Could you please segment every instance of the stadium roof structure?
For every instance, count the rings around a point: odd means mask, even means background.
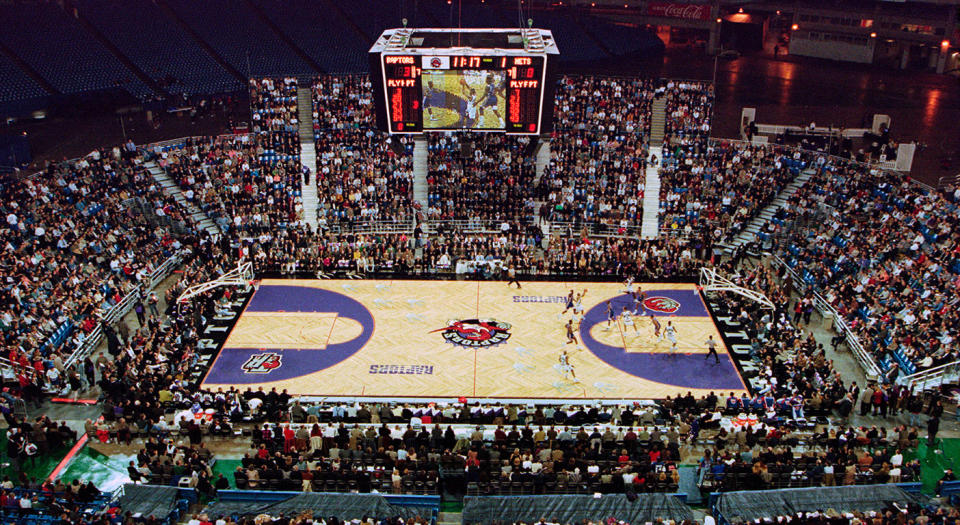
[[[527,29],[483,28],[397,28],[385,30],[370,49],[370,53],[398,53],[428,55],[437,54],[437,50],[452,51],[459,49],[468,50],[472,54],[515,55],[547,54],[558,55],[559,50],[550,30],[531,28]]]

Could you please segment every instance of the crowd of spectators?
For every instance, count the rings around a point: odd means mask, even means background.
[[[428,170],[429,198],[425,218],[430,221],[469,221],[473,230],[491,222],[516,221],[522,219],[532,219],[535,213],[533,188],[536,168],[530,145],[530,138],[526,136],[511,136],[498,133],[445,133],[429,135]]]
[[[251,107],[252,131],[258,146],[258,157],[265,165],[280,162],[286,164],[293,169],[299,169],[300,148],[297,92],[298,82],[296,77],[251,79],[248,83]]]
[[[877,416],[895,415],[900,411],[922,412],[925,398],[898,387],[871,385],[862,389],[854,382],[847,386],[827,356],[824,348],[800,323],[802,316],[790,316],[789,279],[777,280],[773,271],[759,265],[736,275],[737,284],[765,292],[776,308],[764,311],[758,304],[728,293],[719,302],[720,313],[737,321],[751,342],[750,356],[758,372],[749,378],[757,394],[753,400],[731,394],[726,400],[725,410],[752,412],[770,421],[779,416],[781,424],[772,428],[755,427],[748,423],[728,430],[723,427],[714,438],[714,448],[706,450],[701,461],[701,480],[709,490],[735,490],[808,486],[899,482],[919,479],[919,462],[905,462],[901,451],[917,446],[919,417],[911,417],[911,424],[897,427],[890,431],[885,427],[838,427],[816,432],[805,439],[805,451],[797,455],[792,449],[799,441],[797,432],[834,413],[845,420],[860,403],[862,416],[871,408]],[[928,414],[936,409],[937,401],[931,399]],[[756,447],[768,447],[757,453]]]
[[[102,511],[108,500],[95,486],[92,482],[82,482],[76,479],[69,483],[46,481],[42,483],[36,482],[15,486],[8,477],[4,477],[0,494],[0,519],[7,523],[35,523],[46,522],[50,523],[83,525],[95,522],[95,513]]]
[[[709,139],[714,99],[714,86],[709,82],[677,81],[671,81],[666,82],[664,91],[666,98],[666,116],[663,143],[673,145],[678,144],[687,146],[695,144],[705,145]]]
[[[406,519],[399,517],[380,519],[366,515],[350,520],[342,519],[332,516],[324,518],[316,517],[314,511],[306,511],[289,515],[282,513],[260,513],[254,516],[219,516],[214,519],[205,514],[194,515],[187,523],[187,525],[268,525],[281,523],[285,525],[428,525],[431,521],[420,516]]]
[[[807,165],[808,157],[796,152],[784,152],[775,146],[755,145],[723,141],[711,144],[703,140],[681,140],[679,144],[663,144],[664,165],[660,172],[661,182],[661,223],[666,227],[688,233],[699,230],[711,232],[715,241],[723,241],[734,237],[798,175]]]
[[[187,215],[141,167],[145,154],[125,145],[49,169],[33,178],[3,181],[1,205],[7,220],[0,264],[9,270],[2,297],[5,357],[22,365],[21,393],[100,386],[104,417],[85,428],[91,438],[129,443],[137,435],[146,441],[129,471],[132,478],[164,483],[179,477],[208,494],[227,482],[210,473],[211,454],[202,444],[204,434],[231,435],[236,423],[256,421],[252,452],[235,474],[235,482],[256,489],[433,491],[441,468],[460,469],[474,493],[676,491],[681,448],[708,432],[714,443],[702,460],[703,480],[725,489],[916,480],[919,466],[901,455],[918,440],[917,420],[898,428],[811,427],[816,418],[862,411],[922,413],[925,402],[896,385],[845,385],[819,342],[801,328],[812,310],[812,297],[802,295],[791,310],[792,277],[760,266],[737,268],[736,259],[722,270],[744,286],[765,292],[776,306],[768,311],[735,295],[723,295],[719,312],[739,320],[753,343],[755,396],[685,395],[648,406],[521,407],[514,405],[385,406],[371,405],[302,406],[283,392],[198,391],[185,378],[197,364],[197,343],[205,323],[234,292],[222,287],[169,310],[142,312],[136,330],[124,323],[107,332],[108,350],[72,372],[64,369],[62,350],[48,341],[66,324],[76,328],[59,345],[75,345],[98,324],[97,313],[115,303],[175,251],[187,255],[179,282],[167,290],[164,304],[173,306],[187,285],[222,275],[241,257],[253,261],[258,271],[434,272],[465,262],[513,268],[530,275],[632,276],[655,280],[691,274],[714,256],[712,241],[739,229],[810,159],[765,148],[707,144],[698,124],[709,111],[712,91],[702,86],[666,85],[670,150],[663,171],[670,217],[710,226],[684,239],[641,240],[629,237],[590,237],[590,223],[633,226],[639,215],[653,84],[641,80],[564,78],[558,89],[558,125],[551,164],[541,183],[550,220],[580,222],[566,233],[544,236],[537,226],[519,225],[532,211],[533,164],[524,140],[492,134],[433,138],[432,184],[446,188],[432,196],[426,216],[439,222],[430,233],[358,235],[308,231],[299,219],[299,183],[304,173],[295,159],[264,162],[265,147],[283,152],[284,134],[296,131],[296,82],[253,82],[261,125],[252,135],[188,140],[182,147],[148,152],[178,182],[186,198],[220,223],[226,234],[219,241],[191,233]],[[777,250],[807,283],[824,294],[881,362],[922,368],[957,359],[953,336],[960,320],[954,310],[958,251],[955,202],[879,171],[818,161],[814,176],[777,216],[780,220],[807,218]],[[329,77],[314,83],[315,119],[328,133],[318,133],[318,177],[324,221],[410,217],[410,151],[370,129],[370,82],[363,77]],[[28,430],[37,449],[65,437],[61,426],[45,419]],[[460,218],[498,221],[499,234],[464,234],[445,220]],[[166,419],[169,408],[194,414],[212,408],[211,420]],[[22,420],[7,443],[26,443]],[[454,431],[452,424],[490,425],[472,432]],[[187,434],[191,446],[170,439],[173,432]]]
[[[319,205],[318,220],[322,229],[340,224],[349,225],[373,221],[411,222],[415,212],[412,201],[413,142],[401,136],[391,136],[375,129],[374,107],[371,82],[368,75],[319,76],[313,83],[313,115],[317,162],[316,183],[318,187]]]
[[[836,309],[867,351],[872,354],[892,382],[901,373],[912,373],[956,360],[958,356],[954,343],[960,320],[953,305],[956,299],[952,293],[958,283],[958,247],[956,205],[941,193],[925,189],[895,175],[852,162],[830,162],[803,186],[778,214],[798,224],[777,247],[777,252],[797,274],[801,282],[817,291]]]
[[[602,225],[623,228],[640,225],[648,152],[652,105],[657,85],[651,80],[588,76],[564,76],[558,83],[556,90],[550,164],[545,169],[538,186],[538,199],[544,201],[539,214],[551,221],[597,226]]]
[[[960,512],[954,507],[939,506],[935,510],[915,504],[901,505],[894,503],[888,503],[880,510],[844,512],[839,512],[832,508],[822,510],[802,512],[785,515],[771,515],[755,519],[753,523],[771,524],[775,523],[782,524],[792,523],[808,525],[889,525],[910,524],[955,525],[960,521]],[[739,524],[744,522],[740,520],[736,520],[731,523]]]
[[[182,247],[183,232],[189,232],[190,219],[172,198],[166,196],[141,164],[141,159],[131,144],[118,148],[98,150],[76,161],[52,165],[34,177],[5,180],[0,191],[6,227],[0,233],[4,247],[0,260],[6,276],[0,295],[0,321],[5,350],[2,357],[16,364],[21,389],[26,400],[35,400],[43,388],[58,392],[75,386],[63,361],[100,322],[99,316],[145,279],[162,263]]]
[[[660,212],[660,226],[689,234],[695,231],[708,231],[715,242],[729,241],[742,231],[756,215],[776,197],[814,159],[812,154],[784,150],[776,146],[760,145],[730,141],[710,142],[709,135],[714,94],[712,84],[693,82],[670,82],[665,86],[666,120],[662,150]]]
[[[289,225],[302,223],[302,203],[299,161],[291,160],[273,163],[256,161],[261,144],[247,135],[193,138],[185,140],[183,146],[156,152],[157,162],[180,187],[182,195],[209,217],[226,233],[239,237],[256,236],[285,228]]]

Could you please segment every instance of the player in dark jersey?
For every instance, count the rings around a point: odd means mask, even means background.
[[[612,305],[611,299],[606,302],[606,310],[607,322],[606,327],[603,331],[609,331],[612,322],[615,321],[617,316]]]
[[[434,115],[433,108],[437,103],[437,99],[442,95],[434,86],[433,81],[428,81],[423,96],[423,105],[427,110],[429,120],[434,121],[440,120],[438,116]]]
[[[565,308],[560,315],[563,315],[567,313],[567,311],[574,307],[574,302],[575,292],[571,289],[566,299]]]
[[[580,345],[574,331],[573,321],[571,318],[565,326],[566,330],[567,341],[566,344],[571,344]]]
[[[653,326],[654,332],[654,336],[657,338],[658,342],[662,340],[661,329],[661,325],[659,321],[653,314],[649,314],[649,318],[650,318]]]
[[[494,85],[494,73],[487,74],[486,81],[485,90],[482,98],[484,107],[495,115],[498,121],[502,121],[503,118],[499,111],[498,104],[498,95],[500,95],[503,89],[503,85],[499,86]]]
[[[634,315],[639,316],[641,315],[642,303],[642,299],[639,290],[631,292],[631,294],[633,297],[633,311]]]

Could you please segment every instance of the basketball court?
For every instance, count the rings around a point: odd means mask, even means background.
[[[635,304],[621,283],[526,282],[520,290],[500,282],[481,281],[267,280],[262,281],[227,337],[201,385],[208,390],[231,386],[286,389],[290,394],[328,397],[441,398],[556,399],[654,399],[686,393],[741,392],[746,389],[694,284],[639,284],[646,296],[632,327],[619,321],[607,323],[607,300],[618,314]],[[582,320],[574,331],[579,344],[568,344],[566,325],[574,310],[562,314],[569,290],[586,291]],[[667,339],[657,340],[649,314],[654,314],[665,328],[669,320],[676,328],[677,352]],[[718,342],[720,364],[705,360],[709,335]],[[564,350],[573,371],[560,364]]]

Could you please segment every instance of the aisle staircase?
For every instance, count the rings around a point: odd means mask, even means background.
[[[186,210],[186,211],[197,225],[205,230],[213,237],[218,237],[222,232],[218,225],[201,211],[194,203],[187,200],[182,193],[180,188],[169,176],[164,169],[160,168],[153,160],[142,164],[162,188],[163,193],[173,197],[179,206]]]
[[[297,91],[298,104],[299,134],[301,147],[300,156],[301,164],[311,171],[310,184],[302,184],[302,200],[304,220],[314,232],[318,226],[317,211],[319,200],[316,179],[317,167],[313,128],[312,105],[312,95],[310,87],[299,87]]]
[[[651,125],[650,142],[651,150],[662,145],[663,139],[665,132],[666,110],[666,96],[661,96],[654,99],[651,111]]]
[[[541,138],[536,150],[536,163],[534,183],[535,187],[539,185],[542,176],[551,159],[551,142],[550,138],[546,137],[545,138]]]
[[[660,182],[659,169],[662,159],[662,146],[665,129],[666,111],[666,101],[665,97],[654,98],[651,111],[651,128],[649,154],[645,176],[643,203],[643,213],[641,225],[641,238],[648,239],[656,239],[659,235]],[[652,160],[656,156],[656,163]]]
[[[415,203],[419,204],[421,210],[425,210],[428,206],[429,196],[429,186],[427,181],[428,167],[428,141],[425,136],[420,136],[414,139],[413,164],[414,177],[413,186],[413,199]]]
[[[758,239],[758,234],[765,224],[772,220],[779,208],[786,206],[787,200],[795,194],[814,174],[813,170],[807,169],[802,172],[776,196],[776,198],[767,206],[749,223],[745,229],[741,232],[728,244],[722,244],[726,251],[731,252],[742,245],[753,242]]]
[[[645,175],[644,192],[642,206],[641,239],[656,239],[659,235],[660,180],[659,173],[659,165],[662,158],[662,149],[659,145],[655,147],[651,146]],[[656,156],[656,163],[652,160]]]

